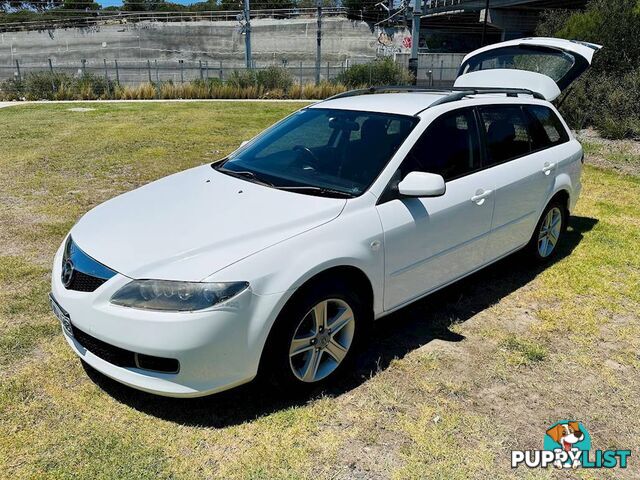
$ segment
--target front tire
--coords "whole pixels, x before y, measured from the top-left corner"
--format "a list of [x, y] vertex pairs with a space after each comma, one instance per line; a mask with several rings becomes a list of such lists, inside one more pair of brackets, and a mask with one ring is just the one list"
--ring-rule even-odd
[[566, 207], [561, 202], [554, 200], [547, 205], [538, 223], [527, 248], [530, 258], [537, 263], [544, 263], [554, 258], [557, 254], [558, 246], [566, 229], [568, 214]]
[[271, 382], [298, 390], [306, 390], [324, 385], [336, 378], [350, 366], [369, 322], [366, 306], [358, 295], [350, 290], [346, 283], [338, 280], [328, 280], [303, 287], [302, 291], [297, 292], [280, 314], [269, 337], [262, 364]]

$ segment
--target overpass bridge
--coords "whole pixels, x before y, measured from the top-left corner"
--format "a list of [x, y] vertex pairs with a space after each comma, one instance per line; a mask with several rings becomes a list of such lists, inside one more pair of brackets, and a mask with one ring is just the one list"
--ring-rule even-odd
[[[490, 0], [490, 8], [500, 9], [511, 8], [539, 10], [553, 8], [572, 8], [584, 6], [586, 0]], [[423, 11], [426, 15], [443, 14], [455, 12], [472, 12], [484, 10], [486, 7], [486, 0], [425, 0], [423, 4]]]
[[[424, 52], [467, 52], [479, 47], [483, 43], [493, 43], [533, 35], [540, 18], [540, 12], [549, 9], [568, 9], [584, 7], [588, 0], [489, 0], [489, 8], [487, 13], [487, 0], [423, 0], [420, 30], [419, 51]], [[487, 34], [483, 35], [485, 18], [487, 22]]]

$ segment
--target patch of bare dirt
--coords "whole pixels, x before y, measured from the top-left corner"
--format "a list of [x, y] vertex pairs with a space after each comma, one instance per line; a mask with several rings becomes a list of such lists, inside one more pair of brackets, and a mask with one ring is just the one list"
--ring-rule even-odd
[[634, 140], [610, 140], [603, 138], [593, 129], [587, 129], [576, 132], [577, 139], [582, 142], [588, 142], [597, 146], [599, 151], [587, 154], [585, 159], [587, 164], [593, 165], [597, 167], [612, 170], [627, 175], [640, 176], [640, 141]]

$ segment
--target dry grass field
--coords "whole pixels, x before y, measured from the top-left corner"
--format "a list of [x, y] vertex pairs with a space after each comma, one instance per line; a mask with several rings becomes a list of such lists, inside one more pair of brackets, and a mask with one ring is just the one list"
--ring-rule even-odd
[[[333, 389], [303, 399], [252, 384], [212, 397], [190, 400], [162, 399], [126, 388], [82, 366], [63, 339], [47, 303], [51, 259], [66, 232], [83, 213], [104, 200], [175, 171], [217, 159], [260, 130], [300, 106], [292, 103], [187, 103], [117, 104], [95, 103], [86, 111], [71, 111], [72, 104], [17, 106], [0, 110], [0, 479], [73, 478], [102, 479], [211, 478], [444, 479], [529, 478], [640, 478], [640, 227], [640, 152], [633, 142], [612, 144], [585, 133], [587, 165], [584, 175], [584, 190], [557, 261], [545, 269], [531, 270], [515, 255], [375, 324], [369, 348], [358, 358], [356, 371]], [[510, 468], [510, 450], [541, 448], [546, 427], [567, 417], [581, 421], [590, 432], [594, 449], [632, 449], [630, 464], [627, 470], [561, 472]]]

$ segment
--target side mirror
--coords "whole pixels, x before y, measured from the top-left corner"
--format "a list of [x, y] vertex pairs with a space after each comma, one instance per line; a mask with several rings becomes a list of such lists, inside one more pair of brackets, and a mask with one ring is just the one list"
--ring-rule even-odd
[[241, 148], [250, 142], [248, 141], [250, 140], [246, 140], [242, 141], [239, 147], [240, 148]]
[[430, 173], [413, 171], [409, 173], [398, 185], [398, 191], [402, 196], [411, 197], [435, 197], [444, 195], [446, 191], [446, 185], [444, 179], [441, 175]]

